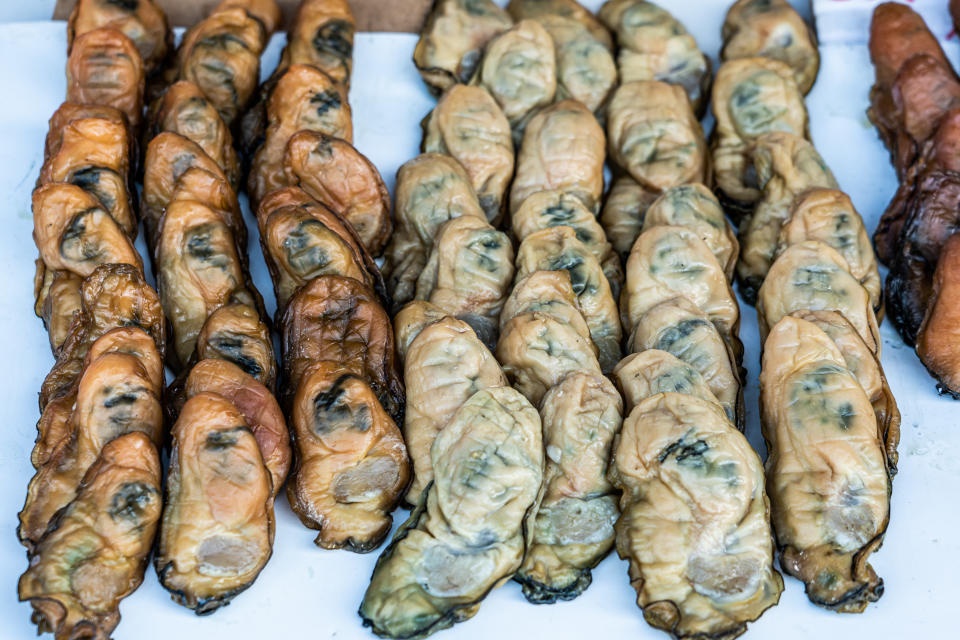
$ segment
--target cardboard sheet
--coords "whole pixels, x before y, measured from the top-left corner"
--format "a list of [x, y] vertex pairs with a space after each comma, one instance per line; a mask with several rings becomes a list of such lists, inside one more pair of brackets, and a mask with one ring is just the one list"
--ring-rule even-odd
[[[788, 577], [780, 603], [752, 625], [745, 638], [783, 640], [954, 637], [958, 571], [960, 567], [960, 455], [959, 404], [939, 395], [916, 357], [887, 322], [882, 327], [884, 367], [903, 414], [900, 471], [894, 482], [891, 522], [884, 546], [870, 561], [887, 585], [884, 596], [861, 615], [838, 615], [810, 605], [798, 580]], [[62, 22], [0, 26], [0, 202], [5, 222], [0, 238], [0, 402], [4, 417], [4, 445], [0, 450], [0, 572], [0, 638], [14, 640], [35, 637], [27, 605], [15, 602], [14, 583], [27, 564], [13, 532], [32, 468], [29, 461], [37, 417], [36, 393], [52, 362], [43, 325], [32, 313], [33, 244], [30, 193], [40, 167], [47, 118], [62, 101], [65, 36]], [[116, 640], [298, 639], [372, 640], [356, 613], [379, 550], [366, 556], [321, 550], [312, 545], [313, 533], [300, 526], [283, 498], [278, 500], [275, 554], [255, 584], [228, 607], [202, 619], [170, 601], [150, 566], [143, 586], [122, 604]], [[808, 100], [814, 141], [872, 230], [896, 185], [887, 155], [865, 115], [872, 72], [864, 41], [841, 43], [824, 39], [820, 77]], [[434, 637], [445, 640], [473, 640], [482, 638], [572, 640], [588, 638], [650, 640], [668, 638], [644, 623], [627, 576], [627, 565], [613, 555], [594, 570], [592, 586], [577, 600], [548, 606], [530, 606], [512, 581], [490, 594], [474, 618]], [[400, 34], [362, 34], [357, 38], [355, 71], [351, 89], [357, 147], [375, 162], [392, 190], [396, 167], [419, 152], [419, 121], [434, 104], [409, 61], [417, 38]], [[716, 58], [726, 0], [670, 0], [668, 5], [697, 38], [701, 47]], [[756, 385], [760, 350], [754, 309], [742, 304], [741, 336], [746, 346], [748, 438], [761, 451]], [[273, 309], [271, 284], [261, 256], [253, 220], [248, 216], [253, 279]], [[276, 38], [264, 59], [264, 75], [275, 65], [283, 39]], [[953, 62], [960, 60], [960, 49], [953, 40], [945, 45]], [[824, 13], [819, 28], [826, 34], [828, 17]], [[406, 518], [406, 511], [396, 511], [395, 524]], [[943, 20], [945, 0], [937, 0]], [[869, 20], [849, 13], [844, 19]]]

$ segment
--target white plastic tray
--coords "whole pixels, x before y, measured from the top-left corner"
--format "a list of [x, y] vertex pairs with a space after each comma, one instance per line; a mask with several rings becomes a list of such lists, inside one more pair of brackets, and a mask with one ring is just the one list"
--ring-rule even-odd
[[[887, 322], [882, 326], [884, 367], [903, 414], [899, 472], [894, 484], [892, 518], [884, 547], [871, 561], [886, 583], [886, 594], [862, 615], [836, 615], [808, 604], [800, 582], [788, 577], [781, 602], [750, 627], [747, 638], [826, 639], [956, 637], [957, 577], [960, 566], [960, 429], [956, 423], [960, 404], [937, 396], [932, 380]], [[33, 244], [30, 193], [40, 167], [47, 120], [64, 98], [65, 26], [50, 22], [0, 25], [0, 208], [4, 221], [0, 238], [0, 402], [4, 419], [4, 441], [0, 455], [0, 640], [34, 638], [29, 606], [16, 602], [15, 585], [27, 562], [13, 532], [32, 470], [29, 461], [38, 413], [35, 397], [52, 362], [43, 325], [32, 313]], [[323, 551], [312, 545], [313, 533], [302, 527], [282, 498], [278, 501], [275, 554], [255, 584], [227, 607], [203, 619], [172, 602], [149, 567], [143, 586], [120, 606], [123, 619], [114, 636], [118, 640], [310, 638], [370, 639], [356, 612], [377, 555]], [[870, 3], [857, 0], [837, 16], [863, 24], [861, 42], [840, 44], [823, 37], [821, 76], [808, 99], [814, 141], [872, 230], [896, 185], [887, 155], [865, 115], [872, 70], [864, 43]], [[593, 585], [577, 600], [548, 606], [530, 606], [512, 581], [489, 595], [476, 617], [436, 636], [443, 639], [514, 638], [559, 640], [593, 638], [667, 638], [644, 623], [627, 578], [626, 564], [613, 555], [595, 569]], [[396, 168], [419, 151], [419, 122], [433, 104], [410, 61], [415, 35], [360, 34], [351, 93], [357, 147], [374, 161], [392, 189]], [[720, 44], [719, 31], [728, 0], [662, 0], [688, 27], [704, 50], [715, 57]], [[754, 309], [743, 305], [741, 335], [746, 347], [748, 436], [761, 451], [756, 393], [759, 347]], [[248, 217], [253, 277], [272, 309], [272, 288], [260, 254], [254, 221]], [[265, 74], [275, 65], [282, 42], [276, 38], [264, 60]], [[946, 25], [946, 0], [917, 0], [932, 9]], [[834, 17], [823, 12], [818, 25], [825, 36]], [[952, 60], [960, 58], [955, 39], [946, 45]], [[816, 0], [819, 5], [845, 3]]]

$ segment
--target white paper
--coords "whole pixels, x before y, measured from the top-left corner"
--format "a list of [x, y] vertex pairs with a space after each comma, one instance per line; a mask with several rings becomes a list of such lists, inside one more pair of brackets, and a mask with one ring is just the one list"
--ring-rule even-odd
[[[788, 640], [923, 637], [954, 638], [960, 529], [960, 456], [960, 430], [952, 416], [960, 413], [960, 404], [937, 396], [934, 385], [911, 349], [905, 348], [889, 323], [882, 326], [884, 367], [903, 414], [899, 475], [895, 478], [891, 522], [883, 549], [870, 560], [886, 585], [886, 594], [862, 615], [837, 615], [809, 604], [798, 581], [788, 576], [781, 602], [750, 627], [747, 638]], [[39, 23], [0, 26], [0, 207], [6, 221], [0, 236], [0, 381], [0, 401], [5, 417], [5, 446], [0, 447], [0, 576], [0, 640], [34, 638], [29, 606], [16, 602], [15, 581], [26, 567], [25, 554], [13, 534], [32, 469], [29, 461], [38, 413], [36, 395], [52, 361], [41, 321], [32, 315], [34, 246], [29, 196], [40, 167], [47, 119], [62, 101], [64, 90], [65, 37], [63, 24]], [[356, 614], [379, 550], [364, 556], [318, 549], [282, 498], [278, 502], [275, 554], [255, 584], [225, 608], [203, 619], [171, 601], [149, 567], [142, 587], [121, 605], [122, 620], [114, 636], [118, 640], [168, 640], [296, 638], [373, 639]], [[820, 77], [808, 100], [814, 141], [872, 230], [896, 185], [886, 152], [865, 115], [873, 71], [863, 42], [840, 46], [824, 43]], [[492, 592], [474, 618], [436, 636], [448, 640], [511, 638], [565, 640], [668, 637], [645, 624], [628, 581], [626, 563], [611, 555], [594, 572], [593, 585], [575, 601], [546, 606], [528, 605], [514, 582]], [[375, 162], [392, 188], [396, 167], [419, 152], [420, 120], [434, 104], [410, 61], [416, 38], [411, 35], [362, 34], [358, 37], [351, 95], [357, 147]], [[719, 31], [727, 4], [726, 0], [663, 0], [715, 60], [720, 41]], [[741, 336], [746, 346], [748, 437], [762, 451], [756, 400], [759, 346], [754, 308], [742, 304]], [[260, 254], [254, 221], [249, 217], [252, 276], [272, 309], [272, 288]], [[281, 43], [276, 39], [264, 59], [265, 74], [275, 65]], [[947, 44], [952, 61], [960, 58], [956, 43]], [[829, 18], [824, 14], [818, 22], [823, 30]], [[407, 515], [399, 509], [396, 523]]]

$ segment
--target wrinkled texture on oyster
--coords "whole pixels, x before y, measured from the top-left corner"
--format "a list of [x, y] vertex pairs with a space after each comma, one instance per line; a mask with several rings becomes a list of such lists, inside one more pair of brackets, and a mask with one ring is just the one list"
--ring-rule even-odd
[[750, 156], [762, 195], [752, 214], [739, 225], [741, 249], [736, 271], [742, 292], [748, 302], [754, 301], [758, 290], [774, 259], [781, 227], [789, 217], [792, 205], [799, 194], [808, 189], [818, 187], [837, 189], [838, 185], [831, 171], [812, 144], [800, 137], [787, 133], [775, 132], [762, 135], [755, 142]]
[[[508, 386], [507, 379], [497, 361], [466, 323], [451, 317], [435, 318], [410, 338], [405, 354], [404, 379], [408, 399], [403, 432], [413, 466], [413, 480], [406, 494], [406, 501], [413, 505], [419, 504], [422, 495], [433, 479], [430, 451], [437, 434], [444, 428], [459, 407], [477, 391]], [[404, 318], [410, 318], [423, 303], [414, 302], [396, 317], [397, 335], [409, 325]]]
[[840, 312], [856, 329], [872, 353], [880, 355], [879, 328], [868, 293], [856, 278], [851, 275], [846, 260], [835, 250], [826, 244], [815, 241], [806, 241], [790, 247], [777, 258], [759, 291], [757, 303], [757, 314], [761, 337], [765, 340], [768, 332], [782, 317], [798, 310], [828, 310]]
[[38, 545], [27, 571], [19, 578], [18, 599], [30, 602], [39, 632], [52, 632], [57, 639], [85, 638], [107, 640], [120, 621], [119, 603], [141, 584], [161, 512], [161, 469], [156, 448], [144, 433], [129, 433], [109, 442], [84, 477], [75, 497], [56, 517]]
[[959, 328], [957, 324], [957, 302], [952, 296], [958, 291], [957, 280], [960, 273], [960, 237], [950, 236], [941, 250], [935, 271], [930, 285], [929, 302], [917, 335], [916, 351], [924, 365], [938, 382], [938, 389], [956, 398], [960, 393], [960, 354], [955, 340]]
[[197, 360], [214, 359], [230, 362], [272, 391], [276, 386], [277, 368], [270, 329], [261, 319], [256, 309], [244, 304], [236, 303], [222, 306], [208, 316], [196, 340], [195, 356]]
[[171, 433], [172, 445], [161, 529], [154, 561], [160, 582], [177, 603], [194, 610], [198, 615], [211, 613], [251, 585], [271, 556], [274, 528], [273, 498], [270, 472], [265, 465], [257, 441], [239, 409], [222, 396], [204, 391], [191, 396], [183, 407]]
[[406, 449], [398, 426], [385, 411], [367, 382], [336, 362], [322, 361], [312, 364], [303, 374], [292, 403], [291, 418], [297, 455], [287, 492], [288, 502], [305, 526], [319, 530], [315, 543], [326, 549], [344, 548], [358, 552], [367, 552], [377, 547], [389, 532], [392, 522], [390, 514], [407, 484], [410, 472]]
[[606, 197], [600, 217], [601, 222], [609, 240], [619, 255], [627, 255], [642, 231], [646, 212], [651, 204], [658, 198], [660, 194], [639, 184], [631, 176], [623, 175], [616, 179]]
[[660, 393], [671, 392], [680, 393], [719, 403], [708, 385], [697, 369], [668, 352], [659, 349], [652, 348], [625, 356], [612, 373], [625, 402], [624, 410], [628, 416], [634, 407], [645, 399]]
[[701, 115], [706, 107], [706, 100], [711, 78], [711, 66], [709, 60], [700, 50], [693, 36], [689, 34], [684, 26], [666, 10], [652, 3], [641, 0], [608, 0], [601, 8], [598, 15], [605, 25], [614, 32], [619, 46], [618, 65], [621, 84], [639, 81], [660, 81], [679, 86], [685, 91], [695, 112]]
[[869, 554], [880, 546], [889, 518], [890, 481], [873, 407], [854, 375], [848, 370], [841, 352], [830, 338], [814, 324], [787, 315], [774, 326], [765, 341], [760, 379], [762, 428], [768, 451], [766, 467], [775, 530], [784, 571], [804, 581], [809, 599], [816, 604], [839, 611], [859, 612], [882, 595], [883, 583], [868, 563]]
[[541, 270], [553, 271], [564, 270], [569, 272], [572, 286], [578, 300], [579, 308], [590, 330], [590, 338], [596, 346], [599, 362], [604, 373], [611, 371], [621, 356], [620, 343], [622, 335], [616, 302], [613, 297], [608, 280], [598, 260], [586, 245], [577, 238], [577, 233], [572, 227], [560, 226], [545, 229], [532, 233], [523, 240], [517, 252], [516, 275], [518, 281], [531, 273]]
[[562, 100], [539, 112], [527, 125], [517, 158], [516, 171], [510, 194], [510, 212], [516, 211], [527, 197], [539, 191], [550, 189], [565, 191], [579, 198], [589, 210], [595, 212], [599, 209], [603, 186], [603, 167], [605, 156], [606, 139], [602, 128], [592, 113], [581, 103], [571, 100]]
[[794, 8], [785, 0], [738, 0], [728, 9], [722, 30], [723, 46], [720, 56], [723, 61], [737, 58], [766, 57], [779, 60], [789, 65], [799, 88], [805, 94], [809, 92], [816, 79], [819, 66], [819, 55], [815, 33]]
[[453, 316], [467, 322], [486, 345], [492, 348], [496, 343], [499, 325], [499, 316], [513, 279], [513, 248], [508, 235], [490, 226], [485, 220], [469, 216], [450, 220], [440, 227], [427, 263], [417, 279], [416, 298], [429, 301]]
[[287, 43], [282, 54], [278, 69], [283, 69], [296, 64], [309, 64], [322, 70], [340, 84], [349, 85], [352, 63], [355, 23], [348, 0], [307, 0], [300, 3], [287, 35]]
[[711, 147], [716, 189], [725, 207], [737, 223], [742, 215], [749, 212], [762, 195], [761, 188], [750, 162], [750, 150], [754, 142], [765, 133], [782, 132], [806, 138], [808, 119], [803, 97], [794, 80], [792, 70], [784, 63], [768, 58], [744, 58], [726, 61], [719, 69], [713, 86], [711, 102], [717, 123], [711, 138]]
[[739, 244], [735, 234], [726, 220], [723, 209], [717, 199], [709, 189], [701, 183], [676, 186], [666, 190], [648, 207], [642, 221], [642, 231], [662, 225], [684, 227], [697, 233], [710, 249], [724, 270], [728, 280], [732, 279], [734, 268], [739, 252]]
[[474, 615], [486, 594], [510, 578], [520, 566], [533, 530], [533, 521], [540, 499], [544, 460], [540, 418], [536, 411], [521, 394], [507, 386], [495, 389], [478, 391], [460, 407], [436, 439], [431, 452], [435, 478], [427, 493], [379, 559], [359, 611], [362, 620], [378, 634], [396, 638], [423, 637]]
[[838, 189], [814, 188], [803, 193], [795, 198], [787, 218], [780, 230], [776, 252], [778, 256], [791, 245], [810, 240], [820, 241], [836, 249], [846, 260], [851, 274], [860, 281], [869, 293], [873, 308], [878, 314], [882, 304], [882, 287], [875, 255], [862, 219], [849, 197]]
[[631, 351], [640, 352], [650, 349], [659, 349], [670, 353], [691, 366], [699, 372], [731, 422], [741, 429], [744, 425], [743, 385], [742, 375], [738, 368], [736, 349], [742, 349], [739, 344], [735, 347], [717, 329], [704, 312], [699, 309], [686, 297], [680, 296], [660, 303], [643, 313], [635, 327], [628, 346]]
[[[50, 117], [48, 124], [48, 132], [45, 139], [44, 152], [45, 160], [56, 154], [62, 142], [62, 133], [67, 125], [72, 121], [88, 118], [93, 118], [109, 120], [126, 124], [129, 127], [125, 114], [120, 110], [110, 106], [93, 104], [87, 104], [64, 101]], [[135, 138], [129, 130], [126, 137], [130, 147], [128, 151], [129, 156], [134, 156], [134, 148]]]
[[405, 363], [409, 347], [424, 328], [450, 315], [435, 305], [421, 300], [414, 300], [407, 304], [394, 316], [393, 321], [398, 359], [401, 364]]
[[512, 26], [511, 17], [491, 0], [436, 0], [425, 22], [413, 54], [413, 61], [431, 92], [440, 95], [455, 84], [468, 82], [481, 62], [483, 48], [489, 40]]
[[81, 289], [83, 278], [69, 271], [47, 269], [42, 260], [38, 258], [35, 262], [36, 267], [35, 280], [35, 312], [42, 320], [47, 331], [52, 352], [56, 357], [70, 332], [74, 318], [81, 306]]
[[145, 84], [145, 73], [143, 61], [133, 42], [119, 30], [106, 26], [88, 31], [77, 37], [71, 44], [66, 68], [67, 82], [66, 102], [99, 105], [114, 107], [125, 114], [131, 127], [136, 130], [141, 122]]
[[383, 407], [395, 422], [402, 421], [404, 402], [403, 384], [397, 370], [393, 333], [388, 315], [376, 298], [374, 292], [361, 282], [348, 277], [324, 275], [312, 279], [297, 291], [282, 317], [283, 364], [287, 388], [285, 392], [288, 400], [300, 385], [305, 371], [314, 361], [338, 362], [349, 372], [359, 377], [371, 386]]
[[369, 159], [358, 151], [347, 141], [314, 131], [302, 130], [293, 135], [287, 144], [283, 159], [283, 167], [286, 183], [301, 187], [304, 191], [347, 221], [359, 237], [364, 247], [373, 255], [381, 254], [393, 230], [391, 218], [389, 193], [377, 169]]
[[761, 461], [742, 434], [735, 430], [714, 402], [681, 393], [659, 393], [640, 402], [626, 418], [611, 462], [610, 481], [623, 492], [620, 502], [621, 516], [616, 525], [616, 547], [621, 558], [629, 560], [629, 575], [646, 622], [679, 638], [732, 638], [744, 632], [748, 624], [777, 602], [783, 589], [783, 579], [773, 567], [774, 550]]
[[619, 432], [622, 421], [622, 400], [614, 385], [603, 375], [575, 372], [567, 376], [544, 396], [540, 410], [546, 458], [544, 477], [544, 496], [534, 524], [533, 542], [515, 579], [522, 584], [524, 595], [533, 603], [545, 603], [573, 599], [591, 584], [591, 571], [608, 553], [614, 542], [614, 523], [618, 516], [617, 499], [607, 478], [607, 466], [614, 438]]
[[636, 81], [623, 84], [614, 92], [607, 109], [607, 133], [611, 159], [644, 187], [657, 191], [688, 182], [705, 182], [709, 181], [707, 145], [701, 127], [682, 88], [659, 81]]
[[613, 40], [609, 31], [592, 13], [575, 0], [510, 0], [507, 6], [507, 11], [514, 20], [532, 19], [542, 21], [558, 17], [578, 24], [585, 29], [607, 50], [613, 50]]
[[431, 153], [418, 156], [401, 166], [397, 174], [394, 213], [397, 226], [387, 250], [384, 271], [395, 311], [414, 298], [416, 281], [427, 261], [429, 250], [441, 225], [448, 220], [462, 216], [473, 216], [486, 220], [485, 213], [480, 206], [468, 175], [457, 161], [446, 155]]
[[[541, 311], [565, 324], [569, 325], [581, 336], [588, 340], [590, 336], [589, 329], [580, 310], [579, 303], [571, 281], [571, 274], [565, 270], [553, 271], [539, 270], [522, 277], [518, 277], [501, 313], [500, 324], [501, 332], [512, 318], [527, 312]], [[596, 348], [593, 344], [592, 349], [596, 353]]]
[[695, 231], [683, 227], [655, 226], [641, 233], [632, 249], [626, 264], [626, 286], [620, 302], [623, 325], [631, 329], [637, 325], [643, 314], [656, 305], [679, 295], [684, 297], [705, 313], [724, 337], [737, 336], [739, 321], [739, 307], [723, 269], [708, 246]]
[[78, 0], [72, 10], [67, 23], [68, 55], [76, 39], [85, 33], [101, 27], [111, 27], [121, 32], [131, 40], [140, 54], [147, 74], [151, 74], [159, 69], [173, 48], [173, 34], [169, 27], [164, 10], [153, 0], [137, 0], [133, 2], [119, 2], [115, 0]]
[[497, 103], [485, 88], [476, 86], [455, 85], [444, 93], [433, 110], [423, 121], [424, 136], [421, 150], [427, 153], [441, 153], [451, 156], [464, 168], [471, 181], [482, 209], [491, 223], [497, 224], [503, 213], [506, 194], [514, 169], [514, 153], [509, 122]]

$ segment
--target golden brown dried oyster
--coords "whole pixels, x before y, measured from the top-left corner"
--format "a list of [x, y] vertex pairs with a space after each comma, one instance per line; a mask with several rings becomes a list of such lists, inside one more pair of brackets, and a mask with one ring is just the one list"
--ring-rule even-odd
[[747, 624], [779, 601], [783, 580], [773, 566], [774, 551], [761, 461], [742, 434], [736, 431], [715, 402], [681, 393], [672, 392], [656, 394], [638, 403], [626, 419], [611, 461], [610, 480], [623, 494], [620, 500], [621, 516], [616, 525], [616, 542], [619, 555], [630, 562], [629, 574], [646, 622], [679, 638], [732, 638], [744, 633]]
[[67, 63], [67, 89], [66, 100], [73, 103], [103, 105], [116, 108], [125, 114], [132, 128], [136, 130], [139, 126], [142, 116], [145, 73], [142, 59], [133, 42], [120, 31], [110, 27], [101, 27], [83, 33], [72, 42]]
[[952, 234], [944, 245], [940, 253], [930, 286], [929, 302], [917, 335], [916, 351], [924, 365], [938, 382], [938, 389], [956, 398], [960, 390], [960, 366], [955, 339], [957, 331], [956, 316], [957, 304], [952, 296], [957, 291], [958, 256], [960, 256], [960, 238], [955, 239]]
[[619, 255], [627, 255], [642, 230], [646, 212], [650, 205], [661, 195], [642, 186], [627, 174], [616, 179], [606, 197], [600, 217], [601, 222], [608, 238]]
[[75, 315], [81, 308], [81, 290], [83, 278], [69, 271], [47, 269], [42, 260], [36, 260], [35, 289], [35, 313], [42, 318], [47, 331], [52, 352], [56, 356], [70, 332]]
[[141, 583], [161, 512], [161, 469], [156, 448], [144, 433], [129, 433], [109, 442], [84, 477], [73, 500], [59, 512], [37, 547], [28, 569], [20, 578], [18, 592], [20, 600], [30, 602], [39, 632], [53, 632], [57, 638], [93, 638], [99, 640], [109, 638], [119, 622], [119, 602], [134, 591]]
[[242, 303], [236, 303], [222, 306], [209, 315], [197, 337], [195, 355], [198, 362], [210, 358], [226, 361], [232, 363], [272, 391], [276, 386], [277, 369], [270, 329], [262, 320], [258, 311], [254, 308]]
[[68, 55], [75, 40], [85, 33], [101, 27], [111, 27], [121, 32], [133, 42], [140, 54], [147, 74], [158, 71], [173, 47], [173, 34], [168, 25], [166, 16], [162, 8], [153, 0], [118, 1], [114, 0], [79, 0], [74, 6], [67, 23]]
[[306, 0], [300, 3], [287, 34], [287, 44], [283, 51], [278, 69], [284, 69], [295, 64], [310, 64], [322, 70], [336, 81], [344, 85], [349, 85], [351, 72], [354, 35], [354, 17], [347, 0]]
[[766, 465], [775, 532], [784, 570], [805, 582], [807, 595], [813, 603], [842, 612], [859, 612], [882, 595], [883, 583], [868, 563], [869, 555], [881, 545], [889, 517], [890, 480], [873, 406], [832, 340], [817, 325], [786, 315], [771, 330], [765, 341], [760, 381], [762, 426], [769, 453]]
[[360, 608], [360, 616], [377, 634], [396, 638], [423, 637], [474, 615], [488, 592], [510, 578], [521, 564], [533, 530], [533, 520], [540, 498], [544, 459], [540, 420], [536, 411], [520, 393], [508, 387], [477, 391], [460, 407], [436, 439], [431, 454], [435, 476], [432, 486], [379, 559]]
[[653, 348], [637, 353], [633, 353], [625, 357], [612, 372], [624, 400], [624, 410], [628, 416], [635, 406], [647, 398], [661, 393], [670, 392], [680, 393], [719, 403], [701, 374], [692, 366], [666, 351]]

